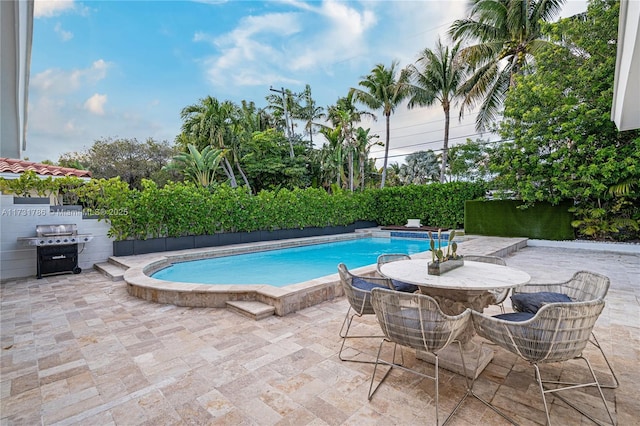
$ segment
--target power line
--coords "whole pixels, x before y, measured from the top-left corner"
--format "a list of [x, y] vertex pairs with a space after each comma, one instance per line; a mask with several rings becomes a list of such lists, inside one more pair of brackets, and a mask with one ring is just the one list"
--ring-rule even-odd
[[[509, 142], [511, 142], [515, 139], [505, 139], [507, 140], [487, 141], [476, 143], [479, 145], [486, 145], [502, 143]], [[410, 154], [396, 154], [392, 155], [389, 155], [388, 158], [392, 158], [405, 157]], [[444, 151], [441, 149], [440, 149], [431, 150], [435, 153], [438, 153]], [[377, 151], [380, 152], [384, 152], [382, 151]], [[370, 155], [372, 154], [374, 153], [370, 153]]]
[[[436, 140], [434, 141], [420, 142], [418, 143], [406, 145], [402, 146], [403, 147], [389, 148], [394, 150], [413, 147], [418, 146], [435, 144], [436, 143], [441, 143], [444, 141], [440, 140]], [[476, 136], [480, 136], [483, 134], [481, 133], [474, 133], [470, 134], [454, 137], [449, 138], [449, 141], [471, 137]], [[381, 152], [385, 152], [383, 151], [375, 151], [370, 154], [375, 154]]]

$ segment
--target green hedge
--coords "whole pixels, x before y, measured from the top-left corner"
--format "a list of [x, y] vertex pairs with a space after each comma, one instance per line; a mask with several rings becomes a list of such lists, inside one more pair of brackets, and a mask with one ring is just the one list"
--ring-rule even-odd
[[109, 235], [117, 240], [138, 239], [192, 235], [211, 235], [224, 232], [267, 230], [349, 225], [357, 221], [374, 221], [381, 225], [404, 224], [408, 218], [419, 218], [425, 224], [443, 227], [460, 227], [464, 220], [464, 201], [484, 195], [484, 185], [473, 183], [457, 183], [406, 186], [372, 190], [353, 194], [346, 191], [330, 194], [322, 189], [311, 188], [290, 190], [264, 191], [254, 195], [244, 188], [233, 189], [225, 185], [210, 190], [187, 182], [169, 183], [160, 189], [153, 181], [143, 180], [142, 190], [130, 190], [120, 179], [94, 180], [75, 190], [82, 203], [92, 211], [110, 222]]
[[568, 210], [573, 204], [570, 200], [557, 205], [552, 205], [548, 203], [538, 203], [525, 209], [522, 201], [510, 200], [483, 200], [481, 201], [469, 201], [465, 203], [464, 229], [467, 234], [471, 234], [510, 237], [524, 237], [537, 239], [558, 240], [571, 240], [575, 238], [574, 231], [571, 225], [573, 216]]
[[479, 198], [485, 195], [485, 185], [481, 183], [459, 182], [453, 182], [444, 184], [412, 185], [400, 187], [390, 187], [373, 191], [371, 195], [375, 209], [375, 213], [373, 219], [381, 225], [401, 225], [406, 223], [409, 218], [420, 219], [422, 224], [435, 227], [460, 228], [464, 223], [464, 211], [465, 201]]

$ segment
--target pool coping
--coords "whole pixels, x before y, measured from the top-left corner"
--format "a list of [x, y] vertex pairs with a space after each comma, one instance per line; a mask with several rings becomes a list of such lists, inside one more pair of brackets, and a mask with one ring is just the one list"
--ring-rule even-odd
[[[359, 229], [354, 233], [283, 240], [248, 243], [226, 246], [117, 257], [110, 259], [126, 269], [124, 279], [129, 294], [151, 302], [192, 307], [211, 307], [226, 308], [227, 302], [246, 301], [254, 301], [274, 306], [276, 315], [282, 316], [344, 295], [338, 273], [283, 287], [276, 287], [267, 284], [225, 285], [213, 285], [168, 281], [151, 278], [151, 274], [173, 263], [273, 249], [292, 247], [370, 237], [389, 237], [392, 233], [376, 228]], [[376, 271], [376, 264], [351, 270], [357, 275], [374, 275]], [[413, 258], [428, 258], [430, 251], [412, 254]], [[523, 246], [521, 240], [513, 251]], [[462, 237], [457, 241], [464, 241], [467, 237]]]
[[[213, 285], [168, 281], [152, 278], [151, 274], [173, 263], [283, 248], [296, 247], [327, 242], [343, 241], [373, 236], [376, 231], [368, 230], [359, 230], [359, 232], [326, 236], [248, 243], [217, 247], [182, 250], [180, 251], [118, 257], [117, 262], [126, 268], [124, 279], [129, 294], [139, 298], [157, 303], [194, 307], [227, 307], [227, 302], [240, 301], [256, 301], [275, 307], [275, 315], [282, 316], [342, 295], [342, 287], [337, 273], [311, 280], [282, 287], [277, 287], [266, 284], [221, 284]], [[371, 265], [353, 270], [362, 275], [375, 273], [375, 265]]]

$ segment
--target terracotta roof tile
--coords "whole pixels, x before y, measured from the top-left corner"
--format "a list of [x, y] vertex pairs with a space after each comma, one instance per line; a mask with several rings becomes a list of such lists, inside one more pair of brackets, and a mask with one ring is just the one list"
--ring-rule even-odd
[[81, 170], [38, 163], [16, 159], [12, 159], [0, 157], [0, 172], [7, 172], [19, 174], [32, 169], [36, 174], [46, 176], [66, 176], [91, 177], [91, 172], [86, 170]]

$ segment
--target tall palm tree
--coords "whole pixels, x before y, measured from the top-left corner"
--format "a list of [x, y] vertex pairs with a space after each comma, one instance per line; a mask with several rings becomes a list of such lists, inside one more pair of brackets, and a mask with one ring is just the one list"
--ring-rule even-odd
[[365, 129], [359, 126], [355, 131], [355, 135], [356, 149], [358, 156], [360, 183], [361, 190], [365, 190], [366, 167], [370, 149], [374, 145], [383, 145], [378, 139], [378, 135], [369, 135], [370, 128]]
[[300, 106], [299, 117], [294, 117], [301, 119], [305, 124], [305, 129], [309, 136], [311, 149], [313, 146], [313, 141], [314, 127], [318, 127], [317, 120], [325, 117], [324, 108], [320, 106], [316, 106], [315, 100], [311, 97], [311, 87], [307, 84], [304, 91], [300, 95], [302, 101], [304, 101], [304, 105]]
[[440, 182], [445, 182], [449, 145], [450, 115], [451, 104], [460, 96], [460, 88], [465, 78], [465, 66], [460, 57], [460, 43], [456, 43], [453, 47], [443, 46], [439, 38], [434, 50], [424, 49], [416, 63], [408, 66], [407, 69], [411, 77], [410, 96], [408, 105], [410, 109], [416, 106], [431, 106], [437, 102], [442, 106], [445, 117], [445, 122], [442, 157], [440, 173]]
[[294, 117], [297, 117], [301, 108], [299, 101], [299, 95], [288, 89], [283, 89], [283, 93], [280, 95], [271, 94], [266, 97], [268, 104], [267, 109], [271, 110], [273, 115], [280, 123], [285, 132], [289, 141], [290, 149], [290, 157], [294, 158], [293, 138], [295, 134], [295, 128]]
[[341, 128], [340, 138], [340, 142], [348, 156], [349, 177], [348, 182], [349, 190], [354, 191], [354, 164], [353, 155], [357, 144], [354, 127], [354, 123], [362, 121], [363, 116], [370, 116], [375, 120], [375, 116], [369, 112], [359, 110], [355, 104], [353, 95], [351, 92], [345, 97], [339, 98], [336, 104], [327, 108], [328, 111], [327, 116], [335, 128]]
[[394, 60], [389, 68], [381, 64], [377, 64], [368, 75], [361, 77], [363, 79], [358, 83], [363, 89], [355, 88], [351, 88], [349, 93], [353, 96], [356, 101], [360, 102], [374, 110], [382, 109], [385, 117], [386, 125], [386, 133], [385, 152], [381, 182], [381, 188], [384, 188], [386, 177], [390, 136], [390, 117], [397, 106], [408, 96], [408, 75], [405, 70], [401, 70], [399, 76], [397, 76], [398, 66], [398, 62]]
[[328, 145], [323, 146], [322, 150], [323, 154], [322, 159], [322, 172], [327, 174], [330, 178], [330, 185], [332, 182], [332, 177], [335, 176], [338, 187], [341, 187], [341, 178], [343, 174], [343, 170], [344, 158], [342, 140], [342, 130], [340, 126], [334, 128], [324, 127], [319, 132], [327, 139]]
[[473, 74], [462, 86], [465, 97], [460, 114], [464, 114], [464, 109], [471, 109], [478, 101], [482, 102], [476, 121], [476, 129], [481, 130], [496, 118], [509, 88], [515, 84], [514, 76], [524, 71], [527, 65], [531, 64], [537, 51], [548, 42], [542, 39], [541, 23], [545, 21], [549, 22], [560, 10], [566, 0], [470, 0], [471, 10], [468, 18], [454, 21], [448, 33], [454, 40], [472, 44], [462, 50], [463, 57], [473, 69]]

